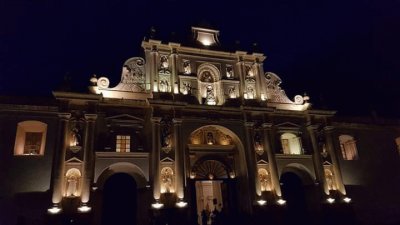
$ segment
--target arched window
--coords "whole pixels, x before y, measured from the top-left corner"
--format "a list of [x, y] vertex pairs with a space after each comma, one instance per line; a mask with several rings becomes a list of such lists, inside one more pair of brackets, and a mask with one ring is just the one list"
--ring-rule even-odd
[[303, 153], [302, 148], [300, 137], [299, 137], [292, 133], [285, 133], [281, 135], [281, 139], [282, 149], [284, 154], [301, 154]]
[[341, 135], [340, 134], [339, 139], [342, 155], [344, 160], [357, 160], [358, 158], [358, 153], [355, 140], [352, 136], [348, 135]]
[[14, 155], [42, 155], [44, 154], [46, 138], [47, 128], [47, 124], [43, 123], [39, 121], [25, 121], [18, 123], [15, 142], [14, 151]]

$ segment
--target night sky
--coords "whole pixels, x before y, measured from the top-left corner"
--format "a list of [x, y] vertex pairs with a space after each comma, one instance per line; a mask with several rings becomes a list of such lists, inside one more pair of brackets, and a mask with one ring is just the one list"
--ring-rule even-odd
[[290, 1], [286, 0], [272, 1], [203, 1], [182, 1], [176, 0], [154, 1], [110, 0], [84, 1], [24, 0], [9, 0], [0, 4], [0, 95], [24, 95], [51, 96], [51, 91], [60, 87], [64, 77], [70, 77], [73, 90], [84, 91], [92, 74], [109, 77], [112, 86], [119, 82], [123, 62], [130, 57], [143, 55], [140, 45], [144, 37], [148, 37], [152, 26], [156, 29], [155, 39], [185, 38], [191, 34], [191, 26], [206, 25], [220, 30], [220, 42], [222, 46], [236, 46], [242, 50], [252, 51], [256, 48], [268, 57], [264, 64], [264, 69], [278, 74], [284, 80], [282, 85], [291, 100], [295, 94], [308, 93], [315, 109], [334, 109], [345, 115], [370, 115], [373, 110], [380, 116], [400, 117], [400, 89], [400, 0], [380, 0]]

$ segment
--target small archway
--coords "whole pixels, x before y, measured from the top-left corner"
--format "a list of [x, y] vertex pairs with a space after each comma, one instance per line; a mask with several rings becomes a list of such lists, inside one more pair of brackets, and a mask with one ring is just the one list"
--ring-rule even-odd
[[97, 224], [106, 225], [112, 225], [116, 224], [125, 225], [134, 225], [143, 223], [145, 217], [147, 220], [146, 210], [149, 206], [145, 199], [146, 195], [145, 188], [147, 182], [143, 172], [139, 167], [131, 163], [124, 162], [120, 162], [111, 165], [104, 169], [98, 178], [96, 184], [98, 189], [96, 192], [96, 196], [98, 197], [96, 206], [97, 212], [95, 217], [100, 220]]
[[137, 190], [137, 185], [134, 178], [129, 175], [125, 173], [116, 173], [107, 179], [104, 185], [103, 190], [102, 224], [103, 225], [112, 225], [116, 224], [121, 225], [133, 225], [137, 224]]
[[312, 193], [315, 193], [314, 179], [309, 170], [304, 166], [297, 163], [293, 163], [286, 166], [282, 171], [280, 178], [280, 180], [283, 198], [287, 201], [287, 209], [285, 219], [287, 224], [307, 224], [311, 222], [310, 211], [311, 213], [313, 205], [311, 198], [313, 198]]

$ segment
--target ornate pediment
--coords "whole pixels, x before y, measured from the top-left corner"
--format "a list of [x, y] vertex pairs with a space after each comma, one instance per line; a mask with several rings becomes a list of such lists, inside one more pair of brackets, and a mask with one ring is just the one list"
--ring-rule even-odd
[[73, 157], [69, 159], [65, 162], [68, 164], [73, 164], [78, 163], [79, 164], [83, 162], [83, 161], [75, 157]]
[[260, 159], [262, 160], [257, 161], [257, 165], [268, 165], [268, 162], [264, 160]]
[[107, 77], [102, 77], [98, 78], [94, 77], [90, 80], [93, 85], [88, 89], [93, 93], [97, 94], [101, 94], [107, 98], [117, 98], [136, 99], [140, 99], [144, 100], [153, 96], [145, 90], [149, 89], [146, 80], [145, 59], [138, 57], [134, 57], [127, 60], [124, 64], [122, 68], [121, 80], [118, 85], [112, 88], [109, 88], [110, 82]]
[[295, 129], [299, 129], [300, 127], [300, 125], [290, 122], [283, 122], [285, 123], [278, 124], [275, 126], [280, 128]]

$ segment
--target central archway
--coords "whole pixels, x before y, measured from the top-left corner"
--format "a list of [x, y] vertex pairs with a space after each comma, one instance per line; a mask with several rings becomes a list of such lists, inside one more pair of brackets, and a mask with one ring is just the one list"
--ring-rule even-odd
[[103, 189], [103, 198], [102, 221], [101, 225], [136, 225], [137, 209], [137, 186], [136, 182], [133, 177], [125, 173], [116, 173], [108, 178], [105, 183]]
[[187, 137], [188, 164], [187, 171], [190, 179], [189, 184], [193, 217], [198, 221], [193, 221], [194, 223], [203, 224], [202, 217], [207, 218], [203, 214], [207, 214], [209, 224], [211, 223], [210, 214], [212, 215], [213, 211], [226, 219], [230, 219], [234, 222], [233, 218], [240, 217], [242, 214], [247, 213], [251, 210], [251, 202], [248, 197], [250, 191], [248, 179], [248, 172], [246, 156], [242, 142], [236, 133], [225, 127], [218, 125], [207, 125], [196, 129], [189, 133]]

